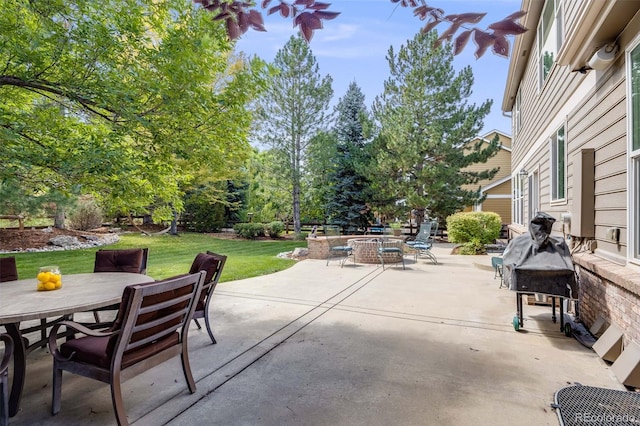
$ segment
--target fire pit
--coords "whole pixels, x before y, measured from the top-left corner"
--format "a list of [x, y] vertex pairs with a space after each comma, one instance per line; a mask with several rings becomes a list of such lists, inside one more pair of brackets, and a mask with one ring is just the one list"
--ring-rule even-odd
[[[356, 239], [351, 239], [347, 242], [349, 246], [353, 247], [353, 250], [356, 263], [375, 264], [381, 263], [377, 252], [381, 239], [377, 238], [358, 238]], [[396, 263], [400, 262], [397, 255], [384, 253], [383, 256], [384, 263]], [[401, 249], [403, 248], [403, 240], [399, 239], [387, 239], [387, 246], [396, 246]]]

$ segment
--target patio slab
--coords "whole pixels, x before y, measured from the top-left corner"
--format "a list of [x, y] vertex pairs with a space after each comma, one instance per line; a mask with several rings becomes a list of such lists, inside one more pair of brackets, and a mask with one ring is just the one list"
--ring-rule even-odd
[[[183, 425], [206, 424], [235, 425], [416, 425], [492, 424], [497, 425], [558, 425], [557, 415], [550, 407], [554, 392], [572, 382], [614, 389], [625, 389], [593, 351], [564, 336], [551, 320], [550, 307], [526, 306], [524, 330], [515, 333], [511, 323], [515, 310], [515, 293], [501, 288], [490, 267], [490, 256], [450, 256], [450, 245], [438, 244], [433, 248], [440, 264], [407, 258], [407, 269], [347, 263], [342, 269], [335, 261], [328, 266], [322, 260], [306, 260], [285, 271], [267, 276], [218, 284], [211, 314], [217, 345], [211, 344], [205, 331], [200, 331], [193, 325], [189, 336], [190, 356], [198, 391], [189, 395], [177, 358], [128, 381], [122, 386], [130, 423], [137, 425]], [[64, 375], [61, 412], [53, 417], [49, 416], [51, 391], [51, 358], [46, 349], [30, 354], [22, 411], [10, 421], [11, 425], [115, 424], [108, 386], [69, 374]]]

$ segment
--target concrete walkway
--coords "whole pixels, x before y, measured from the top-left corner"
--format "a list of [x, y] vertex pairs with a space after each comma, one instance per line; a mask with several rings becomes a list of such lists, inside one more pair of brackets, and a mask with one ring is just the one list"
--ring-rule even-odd
[[[511, 322], [515, 312], [515, 293], [498, 287], [488, 256], [450, 256], [450, 244], [437, 244], [434, 250], [441, 264], [407, 258], [407, 269], [347, 263], [342, 269], [336, 261], [327, 266], [324, 261], [306, 260], [285, 271], [267, 276], [219, 284], [211, 313], [218, 345], [211, 344], [206, 333], [193, 326], [189, 338], [191, 363], [199, 390], [189, 395], [177, 358], [123, 384], [123, 391], [130, 422], [136, 425], [449, 425], [558, 425], [557, 415], [550, 407], [555, 391], [574, 382], [613, 389], [625, 389], [593, 351], [564, 336], [551, 320], [550, 307], [524, 305], [525, 323], [522, 332], [515, 332]], [[9, 422], [13, 425], [115, 424], [108, 387], [98, 382], [64, 373], [61, 414], [50, 417], [51, 379], [51, 359], [46, 349], [30, 354], [22, 411]]]

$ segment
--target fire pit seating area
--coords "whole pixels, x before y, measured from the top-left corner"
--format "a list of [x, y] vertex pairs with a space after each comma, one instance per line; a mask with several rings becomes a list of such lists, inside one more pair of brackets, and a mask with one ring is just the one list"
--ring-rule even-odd
[[[309, 252], [309, 258], [314, 259], [326, 259], [329, 255], [329, 243], [328, 239], [339, 239], [341, 244], [353, 247], [354, 262], [358, 263], [371, 264], [376, 264], [380, 263], [380, 259], [378, 255], [378, 250], [382, 237], [375, 238], [352, 235], [341, 235], [339, 236], [315, 237], [307, 237], [307, 241]], [[395, 253], [383, 253], [382, 258], [385, 264], [402, 262], [402, 259]], [[401, 251], [403, 248], [403, 239], [386, 238], [385, 246], [397, 246]]]

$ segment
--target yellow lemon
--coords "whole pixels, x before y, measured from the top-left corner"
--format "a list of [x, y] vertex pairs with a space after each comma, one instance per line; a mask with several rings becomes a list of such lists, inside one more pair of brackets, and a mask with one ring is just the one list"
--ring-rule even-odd
[[38, 281], [43, 282], [47, 281], [46, 278], [46, 276], [47, 272], [40, 272], [39, 274], [38, 272], [37, 279]]
[[52, 274], [51, 278], [51, 282], [52, 281], [56, 283], [61, 281], [61, 275], [59, 274]]
[[54, 290], [55, 288], [55, 284], [53, 282], [49, 281], [44, 284], [45, 291], [46, 290]]
[[55, 289], [58, 289], [62, 287], [62, 282], [59, 280], [57, 280], [54, 285], [55, 285]]
[[45, 290], [45, 287], [43, 282], [41, 281], [39, 281], [37, 285], [37, 289], [38, 291], [42, 291]]

